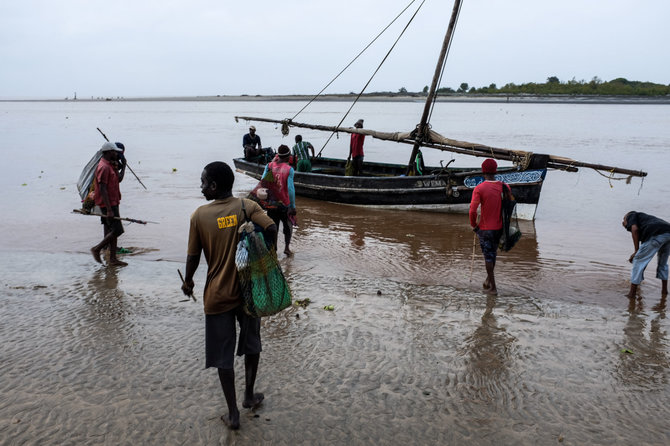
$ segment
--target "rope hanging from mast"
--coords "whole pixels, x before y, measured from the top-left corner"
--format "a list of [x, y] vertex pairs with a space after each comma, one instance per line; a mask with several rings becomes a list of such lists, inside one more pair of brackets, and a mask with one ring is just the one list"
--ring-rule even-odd
[[[361, 50], [358, 55], [353, 58], [340, 72], [317, 93], [310, 101], [291, 118], [291, 120], [295, 120], [311, 103], [315, 100], [337, 79], [366, 51], [371, 47], [374, 42], [378, 40], [381, 35], [385, 33], [397, 20], [400, 16], [404, 14], [411, 5], [418, 0], [412, 0], [381, 32], [380, 32], [380, 33]], [[419, 5], [419, 10], [421, 7]]]
[[[394, 49], [400, 39], [407, 30], [426, 0], [423, 0], [396, 39], [393, 44], [371, 76], [357, 96], [336, 127], [340, 127], [355, 105], [367, 88], [389, 56]], [[320, 150], [317, 156], [319, 157], [336, 132], [332, 132]], [[402, 11], [404, 12], [415, 0]]]
[[454, 4], [450, 20], [437, 63], [420, 122], [415, 132], [415, 140], [411, 155], [407, 165], [406, 175], [411, 174], [412, 166], [421, 146], [426, 144], [429, 133], [428, 119], [433, 107], [436, 94], [438, 81], [441, 77], [443, 72], [447, 57], [448, 48], [450, 47], [457, 19], [460, 14], [461, 0], [454, 0]]

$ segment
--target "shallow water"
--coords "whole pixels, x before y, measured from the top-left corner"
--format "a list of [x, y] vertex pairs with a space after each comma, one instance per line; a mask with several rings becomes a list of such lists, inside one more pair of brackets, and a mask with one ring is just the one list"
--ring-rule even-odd
[[[631, 207], [668, 218], [658, 198], [669, 189], [663, 173], [670, 139], [667, 106], [450, 104], [440, 117], [459, 139], [557, 154], [650, 171], [643, 185], [609, 181], [591, 172], [549, 172], [535, 222], [522, 222], [523, 238], [511, 252], [501, 255], [496, 269], [501, 295], [491, 299], [482, 294], [483, 264], [465, 216], [372, 210], [299, 199], [293, 257], [281, 260], [296, 299], [312, 299], [308, 308], [294, 307], [263, 322], [264, 347], [257, 386], [267, 399], [255, 413], [243, 409], [242, 430], [230, 434], [219, 419], [226, 409], [215, 371], [205, 370], [202, 303], [184, 302], [176, 269], [183, 268], [189, 214], [200, 204], [199, 173], [206, 162], [237, 156], [245, 125], [233, 122], [232, 114], [261, 114], [264, 106], [283, 118], [294, 103], [0, 103], [0, 145], [11, 168], [0, 180], [5, 193], [0, 199], [5, 216], [0, 223], [1, 316], [0, 333], [0, 444], [252, 444], [549, 444], [667, 444], [670, 440], [667, 422], [669, 348], [665, 305], [652, 269], [642, 287], [642, 299], [631, 306], [626, 298], [632, 241], [619, 220]], [[114, 270], [94, 263], [87, 251], [102, 235], [98, 219], [69, 213], [79, 205], [74, 185], [84, 164], [102, 142], [95, 126], [127, 145], [130, 164], [148, 188], [147, 192], [129, 175], [122, 184], [122, 214], [160, 223], [128, 226], [119, 244], [130, 249], [129, 267]], [[367, 126], [391, 130], [412, 120], [414, 104], [362, 104]], [[282, 143], [278, 130], [257, 126], [266, 146]], [[238, 176], [234, 191], [241, 196], [253, 187], [253, 181]], [[205, 265], [196, 275], [196, 291], [203, 292]], [[407, 153], [393, 146], [388, 157], [403, 161]], [[373, 140], [369, 158], [387, 153]], [[322, 123], [338, 104], [325, 104]], [[238, 391], [242, 389], [242, 369], [238, 363]]]

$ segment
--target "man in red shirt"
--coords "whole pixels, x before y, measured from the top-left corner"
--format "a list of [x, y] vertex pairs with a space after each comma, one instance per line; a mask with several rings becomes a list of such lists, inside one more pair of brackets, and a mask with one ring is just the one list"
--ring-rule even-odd
[[120, 220], [119, 206], [121, 198], [119, 172], [116, 167], [119, 153], [123, 150], [113, 143], [107, 142], [101, 147], [102, 157], [95, 171], [95, 205], [100, 207], [102, 215], [101, 220], [104, 230], [104, 239], [90, 250], [94, 258], [98, 263], [102, 263], [100, 255], [101, 250], [108, 247], [110, 252], [108, 265], [113, 266], [126, 266], [127, 263], [117, 259], [117, 238], [123, 234], [124, 230]]
[[[350, 152], [348, 157], [352, 159], [353, 167], [353, 175], [358, 176], [362, 172], [364, 156], [363, 146], [365, 137], [365, 135], [361, 134], [356, 134], [352, 133], [350, 139]], [[363, 128], [363, 119], [359, 119], [354, 125], [355, 128]]]
[[[486, 265], [487, 277], [483, 285], [488, 294], [496, 295], [497, 291], [494, 273], [498, 246], [502, 232], [503, 223], [501, 214], [502, 206], [502, 194], [505, 193], [509, 199], [513, 199], [509, 186], [500, 181], [494, 180], [497, 169], [497, 163], [492, 159], [486, 159], [482, 164], [482, 171], [484, 175], [484, 181], [475, 187], [472, 196], [469, 212], [470, 223], [479, 238]], [[477, 223], [477, 211], [481, 204], [481, 209], [479, 221]]]

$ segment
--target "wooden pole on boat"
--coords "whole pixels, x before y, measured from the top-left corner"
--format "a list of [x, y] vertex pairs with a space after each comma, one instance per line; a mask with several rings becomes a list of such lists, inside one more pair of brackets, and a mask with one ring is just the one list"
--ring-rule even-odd
[[[419, 146], [477, 157], [494, 157], [499, 160], [517, 162], [521, 158], [534, 155], [531, 152], [501, 148], [450, 139], [445, 139], [443, 141], [424, 142]], [[239, 120], [265, 122], [286, 125], [293, 127], [332, 132], [355, 133], [369, 135], [377, 139], [391, 141], [398, 143], [415, 145], [417, 140], [406, 137], [398, 138], [396, 133], [376, 132], [372, 130], [308, 124], [287, 120], [280, 120], [267, 118], [244, 116], [235, 116], [235, 121]], [[548, 155], [547, 167], [572, 172], [577, 172], [579, 167], [594, 169], [593, 170], [639, 177], [647, 177], [647, 172], [599, 164], [589, 163], [554, 155]]]
[[413, 165], [419, 149], [424, 138], [428, 132], [427, 123], [433, 101], [437, 91], [437, 85], [443, 69], [444, 64], [450, 44], [461, 4], [461, 0], [455, 0], [450, 20], [435, 70], [424, 108], [420, 123], [419, 123], [413, 148], [408, 164], [407, 175]]

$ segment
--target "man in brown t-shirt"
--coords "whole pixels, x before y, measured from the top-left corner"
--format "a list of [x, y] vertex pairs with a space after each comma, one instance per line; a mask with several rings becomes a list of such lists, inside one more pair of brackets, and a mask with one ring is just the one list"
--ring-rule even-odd
[[[220, 417], [230, 429], [238, 429], [240, 424], [235, 389], [234, 358], [236, 335], [235, 320], [240, 325], [240, 334], [236, 355], [245, 355], [245, 392], [243, 407], [254, 408], [262, 402], [265, 396], [261, 393], [254, 393], [254, 385], [261, 351], [260, 328], [260, 319], [250, 317], [243, 311], [235, 260], [236, 248], [238, 241], [238, 229], [245, 219], [241, 199], [232, 197], [234, 174], [229, 166], [222, 162], [212, 162], [205, 167], [201, 176], [201, 190], [206, 199], [213, 202], [199, 207], [191, 216], [185, 275], [182, 291], [189, 296], [194, 290], [193, 276], [199, 265], [201, 252], [204, 252], [208, 267], [203, 299], [206, 318], [206, 367], [216, 367], [229, 411], [229, 415]], [[257, 203], [244, 199], [244, 208], [249, 219], [263, 228], [272, 241], [276, 240], [277, 227]]]

